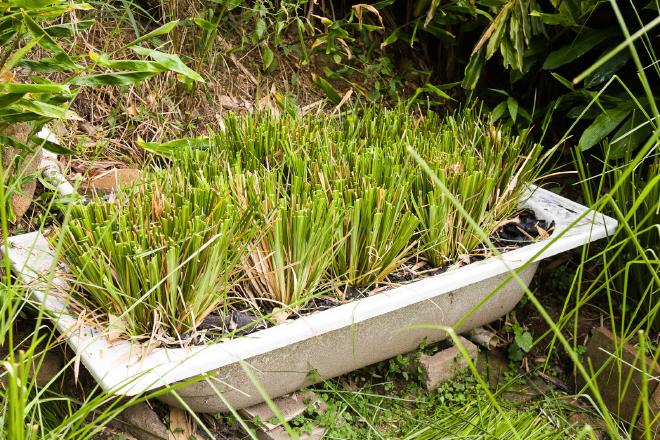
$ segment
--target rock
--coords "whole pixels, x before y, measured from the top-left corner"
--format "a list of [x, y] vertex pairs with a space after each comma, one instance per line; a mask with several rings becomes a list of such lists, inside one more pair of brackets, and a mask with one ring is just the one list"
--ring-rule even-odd
[[[660, 385], [657, 384], [654, 391], [649, 400], [649, 414], [651, 437], [654, 440], [660, 440]], [[643, 414], [640, 413], [633, 436], [637, 440], [642, 440], [646, 438], [644, 432], [647, 427], [644, 420]]]
[[125, 409], [118, 417], [121, 424], [121, 429], [131, 434], [138, 440], [168, 440], [168, 430], [157, 414], [151, 408], [147, 403], [143, 402]]
[[[277, 407], [287, 422], [304, 413], [307, 408], [311, 405], [315, 408], [316, 412], [322, 412], [326, 410], [326, 404], [314, 393], [309, 391], [303, 393], [297, 392], [274, 399], [273, 402]], [[282, 423], [277, 419], [275, 414], [265, 402], [254, 406], [240, 410], [239, 412], [242, 417], [248, 420], [252, 421], [258, 418], [261, 423], [259, 426], [263, 432], [273, 430]]]
[[[20, 219], [27, 211], [30, 207], [35, 190], [37, 181], [34, 176], [38, 170], [42, 156], [42, 149], [36, 146], [33, 152], [25, 152], [16, 148], [2, 145], [0, 145], [0, 154], [2, 157], [2, 167], [6, 171], [4, 185], [12, 178], [20, 178], [23, 183], [19, 188], [15, 188], [11, 201], [11, 207], [13, 215], [10, 219], [13, 224]], [[16, 123], [0, 128], [0, 133], [6, 136], [11, 137], [21, 142], [26, 142], [28, 137], [32, 131], [31, 125], [27, 123]]]
[[[437, 389], [440, 385], [453, 379], [460, 370], [467, 368], [468, 364], [457, 346], [453, 346], [439, 352], [432, 356], [424, 355], [420, 357], [419, 363], [424, 375], [424, 384], [427, 390]], [[475, 359], [479, 352], [477, 346], [463, 337], [459, 337], [461, 343], [468, 353], [471, 359]]]
[[[290, 440], [291, 438], [283, 427], [279, 426], [269, 431], [257, 431], [257, 438], [260, 440]], [[322, 439], [325, 433], [325, 429], [319, 427], [315, 427], [310, 434], [305, 433], [299, 436], [297, 440], [318, 440]]]
[[[43, 343], [40, 343], [35, 350], [33, 355], [29, 360], [31, 364], [28, 376], [30, 379], [34, 379], [35, 383], [40, 387], [46, 387], [53, 378], [61, 374], [64, 366], [63, 355], [62, 351], [57, 347], [46, 350]], [[5, 359], [9, 360], [9, 353], [6, 347], [0, 345], [0, 359]], [[25, 345], [21, 344], [14, 348], [14, 359], [18, 358], [18, 351], [23, 350], [28, 348], [26, 343]], [[7, 384], [7, 374], [1, 374], [4, 370], [0, 368], [0, 384]]]
[[116, 192], [121, 187], [131, 186], [140, 176], [140, 170], [130, 168], [120, 169], [114, 168], [92, 177], [82, 184], [80, 190], [86, 194], [107, 194]]
[[54, 349], [45, 352], [40, 356], [36, 356], [33, 360], [33, 373], [37, 369], [35, 380], [38, 386], [43, 387], [47, 385], [51, 380], [59, 374], [63, 368], [63, 359], [61, 351]]
[[[644, 355], [640, 357], [636, 348], [629, 344], [625, 344], [620, 350], [621, 363], [612, 357], [616, 354], [614, 335], [607, 329], [601, 327], [593, 330], [591, 338], [587, 344], [586, 357], [586, 367], [588, 371], [592, 370], [596, 372], [602, 369], [596, 379], [599, 390], [604, 402], [612, 413], [629, 422], [636, 422], [632, 419], [635, 410], [636, 404], [639, 399], [643, 380], [641, 369], [642, 361], [646, 362], [646, 370], [652, 376], [657, 377], [660, 373], [660, 368]], [[658, 385], [650, 379], [649, 388], [649, 394], [653, 395]], [[630, 382], [627, 387], [625, 394], [620, 395], [619, 390], [623, 390], [630, 375]], [[580, 377], [580, 385], [584, 387], [584, 380]], [[602, 367], [609, 361], [607, 367]], [[622, 342], [618, 341], [619, 347]]]
[[607, 425], [603, 419], [587, 412], [576, 412], [571, 414], [568, 419], [570, 423], [582, 430], [588, 424], [593, 430], [594, 440], [604, 440], [608, 438], [607, 433]]

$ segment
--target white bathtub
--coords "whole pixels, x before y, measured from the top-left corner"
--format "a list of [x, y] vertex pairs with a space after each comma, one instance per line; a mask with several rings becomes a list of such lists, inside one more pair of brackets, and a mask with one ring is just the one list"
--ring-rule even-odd
[[[331, 378], [414, 349], [425, 337], [430, 343], [445, 338], [443, 330], [418, 326], [454, 326], [490, 295], [509, 275], [509, 270], [520, 269], [519, 276], [529, 284], [540, 260], [583, 245], [614, 233], [617, 221], [543, 189], [536, 189], [522, 205], [534, 211], [538, 218], [555, 222], [555, 231], [550, 238], [503, 254], [501, 258], [493, 257], [362, 299], [225, 342], [187, 348], [157, 348], [144, 355], [142, 346], [125, 341], [110, 344], [99, 330], [78, 323], [77, 317], [67, 314], [65, 283], [54, 268], [54, 257], [45, 238], [37, 232], [11, 237], [7, 254], [17, 275], [30, 285], [34, 299], [45, 302], [55, 323], [85, 366], [105, 390], [122, 395], [133, 395], [210, 373], [210, 378], [185, 385], [176, 391], [191, 409], [200, 412], [218, 412], [228, 409], [223, 399], [238, 410], [264, 400], [244, 370], [245, 364], [250, 365], [257, 380], [271, 397], [277, 397], [312, 383], [310, 372], [316, 372], [315, 377]], [[460, 333], [493, 321], [512, 310], [524, 293], [522, 287], [513, 279], [492, 296], [455, 330]], [[182, 406], [171, 393], [159, 397], [170, 405]]]

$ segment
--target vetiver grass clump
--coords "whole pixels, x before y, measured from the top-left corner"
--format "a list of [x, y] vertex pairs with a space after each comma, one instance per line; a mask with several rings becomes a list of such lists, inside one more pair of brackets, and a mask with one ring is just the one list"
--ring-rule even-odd
[[74, 298], [91, 311], [123, 324], [130, 335], [149, 334], [159, 330], [173, 337], [196, 329], [210, 312], [226, 315], [233, 309], [250, 308], [265, 315], [277, 308], [292, 313], [320, 294], [344, 300], [343, 287], [369, 288], [383, 281], [411, 258], [427, 260], [434, 268], [451, 264], [459, 257], [468, 256], [479, 244], [478, 235], [407, 151], [414, 148], [483, 230], [492, 232], [497, 223], [512, 215], [527, 184], [533, 180], [543, 162], [539, 146], [530, 146], [524, 136], [514, 136], [481, 118], [477, 112], [468, 109], [444, 119], [432, 113], [414, 116], [400, 110], [367, 109], [362, 112], [319, 118], [289, 116], [278, 119], [264, 114], [226, 117], [223, 131], [209, 137], [144, 145], [166, 156], [168, 164], [158, 172], [148, 173], [139, 187], [120, 191], [113, 203], [98, 201], [75, 208], [70, 225], [59, 232], [65, 238], [64, 255], [81, 287]]
[[261, 231], [251, 243], [243, 257], [243, 269], [247, 279], [243, 291], [253, 300], [268, 300], [271, 307], [303, 306], [306, 298], [320, 288], [337, 252], [337, 235], [341, 230], [341, 222], [345, 214], [343, 205], [339, 200], [326, 197], [320, 189], [296, 176], [288, 186], [279, 173], [264, 170], [235, 176], [234, 196], [246, 206], [254, 205], [258, 214], [254, 218], [255, 226]]
[[111, 203], [96, 198], [88, 204], [75, 207], [70, 223], [57, 234], [62, 239], [63, 251], [74, 279], [83, 289], [73, 289], [73, 299], [90, 310], [104, 314], [114, 326], [132, 336], [159, 334], [174, 337], [195, 329], [208, 314], [227, 304], [227, 296], [236, 281], [238, 264], [253, 233], [249, 210], [240, 209], [233, 203], [228, 184], [217, 179], [213, 184], [198, 181], [195, 187], [186, 182], [178, 168], [146, 178], [137, 186], [120, 192]]
[[[478, 115], [466, 112], [457, 117], [449, 116], [442, 121], [440, 130], [435, 130], [429, 124], [434, 118], [423, 121], [418, 129], [423, 135], [413, 132], [409, 135], [409, 144], [422, 156], [433, 172], [459, 201], [472, 218], [488, 233], [492, 232], [499, 221], [506, 218], [515, 209], [526, 183], [532, 181], [540, 165], [541, 146], [528, 147], [524, 134], [515, 137], [479, 119]], [[413, 178], [411, 203], [421, 222], [419, 236], [424, 255], [435, 266], [443, 266], [452, 262], [460, 255], [469, 255], [479, 243], [478, 235], [426, 173], [417, 172]]]

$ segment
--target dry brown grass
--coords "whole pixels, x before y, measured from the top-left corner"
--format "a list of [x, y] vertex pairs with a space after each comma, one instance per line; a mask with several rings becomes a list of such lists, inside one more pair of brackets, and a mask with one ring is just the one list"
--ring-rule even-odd
[[[209, 54], [202, 59], [195, 54], [194, 44], [198, 35], [190, 28], [180, 30], [176, 28], [164, 48], [177, 53], [206, 79], [206, 84], [197, 84], [190, 90], [186, 90], [173, 73], [158, 75], [138, 85], [122, 89], [118, 87], [105, 87], [81, 90], [72, 107], [85, 121], [79, 122], [72, 121], [58, 126], [58, 132], [68, 146], [80, 152], [85, 160], [103, 158], [121, 158], [124, 162], [139, 164], [146, 158], [135, 142], [140, 138], [149, 141], [162, 141], [179, 137], [204, 134], [210, 129], [218, 130], [218, 122], [226, 112], [249, 112], [266, 107], [277, 110], [277, 103], [285, 96], [292, 96], [300, 108], [308, 108], [322, 99], [322, 94], [311, 81], [311, 74], [316, 71], [314, 65], [301, 66], [296, 60], [278, 54], [279, 65], [276, 70], [266, 75], [262, 70], [262, 57], [258, 47], [240, 48], [240, 38], [235, 35], [218, 36]], [[79, 35], [73, 44], [78, 53], [100, 52], [113, 53], [136, 37], [128, 22], [117, 21], [116, 14], [94, 12], [95, 24], [86, 32]], [[113, 55], [117, 58], [135, 57], [131, 52], [120, 51]], [[196, 2], [187, 2], [189, 8]], [[161, 13], [171, 15], [169, 10]], [[168, 3], [162, 3], [164, 9]]]

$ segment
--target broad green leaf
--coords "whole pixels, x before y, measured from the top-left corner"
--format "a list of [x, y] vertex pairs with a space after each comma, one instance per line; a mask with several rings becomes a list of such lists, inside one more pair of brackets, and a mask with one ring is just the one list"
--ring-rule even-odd
[[49, 93], [54, 94], [59, 93], [68, 92], [69, 88], [65, 85], [52, 83], [48, 84], [34, 84], [12, 83], [0, 83], [0, 92], [15, 93]]
[[255, 27], [254, 34], [257, 40], [258, 41], [259, 41], [263, 38], [266, 28], [266, 23], [264, 19], [263, 18], [259, 18], [256, 23]]
[[493, 31], [490, 37], [486, 46], [486, 59], [490, 59], [498, 49], [501, 43], [502, 39], [506, 32], [506, 21], [505, 21], [509, 8], [502, 10], [498, 15], [495, 21], [490, 26], [494, 26]]
[[132, 47], [131, 49], [138, 54], [142, 56], [148, 56], [169, 70], [176, 72], [194, 81], [204, 82], [203, 77], [193, 70], [184, 64], [182, 60], [176, 54], [170, 54], [142, 47]]
[[38, 145], [56, 154], [61, 155], [71, 155], [75, 153], [74, 151], [46, 139], [43, 139], [35, 135], [28, 137], [33, 144]]
[[20, 150], [32, 152], [34, 149], [24, 143], [17, 140], [12, 137], [5, 136], [0, 133], [0, 148], [5, 148], [3, 147], [9, 146]]
[[517, 117], [518, 111], [518, 103], [514, 98], [510, 97], [508, 97], [506, 103], [507, 103], [507, 107], [512, 120], [515, 122]]
[[518, 114], [529, 122], [531, 123], [532, 122], [532, 118], [528, 111], [523, 107], [518, 107]]
[[653, 134], [653, 126], [642, 112], [637, 109], [635, 109], [632, 115], [625, 121], [611, 138], [609, 158], [614, 159], [619, 159], [625, 157], [627, 153], [634, 153], [639, 146]]
[[550, 53], [546, 59], [542, 67], [545, 70], [552, 70], [569, 63], [577, 59], [599, 45], [603, 43], [608, 39], [616, 35], [618, 31], [611, 29], [604, 29], [602, 30], [594, 30], [581, 34], [577, 35], [574, 42], [555, 51]]
[[10, 0], [7, 2], [11, 8], [30, 10], [40, 9], [60, 5], [62, 2], [59, 0]]
[[518, 63], [518, 56], [513, 44], [508, 37], [503, 38], [500, 47], [500, 51], [502, 54], [504, 61], [504, 66], [516, 70], [519, 68]]
[[660, 14], [658, 16], [628, 37], [605, 55], [602, 56], [594, 63], [590, 67], [574, 78], [573, 83], [576, 84], [578, 83], [608, 61], [619, 52], [625, 50], [629, 50], [631, 44], [638, 39], [648, 35], [649, 31], [659, 24], [660, 24]]
[[227, 10], [227, 11], [231, 11], [235, 9], [241, 5], [241, 0], [228, 0], [225, 2], [225, 6]]
[[25, 23], [31, 34], [37, 39], [38, 39], [37, 44], [52, 53], [63, 68], [74, 69], [78, 67], [57, 43], [26, 13], [23, 13], [22, 15]]
[[572, 17], [568, 14], [556, 13], [557, 14], [543, 13], [535, 10], [530, 12], [530, 16], [536, 17], [540, 19], [544, 24], [553, 25], [559, 25], [563, 27], [571, 27], [576, 24]]
[[395, 30], [395, 31], [389, 34], [387, 38], [386, 37], [382, 43], [381, 42], [380, 48], [381, 50], [385, 48], [385, 47], [395, 43], [398, 39], [398, 30]]
[[94, 20], [82, 20], [75, 23], [75, 25], [72, 23], [68, 23], [57, 25], [50, 26], [43, 29], [51, 36], [61, 38], [71, 37], [77, 34], [90, 28], [95, 22]]
[[34, 72], [47, 73], [64, 72], [68, 72], [75, 69], [80, 66], [72, 66], [65, 63], [64, 65], [60, 63], [58, 59], [53, 57], [49, 57], [45, 58], [42, 58], [38, 60], [26, 60], [24, 59], [18, 62], [19, 66], [30, 70]]
[[22, 47], [16, 50], [6, 61], [3, 65], [0, 71], [0, 76], [2, 76], [8, 72], [17, 64], [26, 57], [27, 53], [34, 47], [34, 45], [38, 44], [41, 37], [37, 37], [32, 39]]
[[204, 30], [208, 32], [214, 31], [216, 27], [214, 24], [207, 20], [197, 17], [196, 17], [191, 20], [201, 29]]
[[507, 109], [507, 103], [506, 101], [502, 101], [495, 107], [491, 113], [491, 119], [493, 123], [497, 122], [504, 114], [504, 113]]
[[575, 89], [574, 85], [567, 79], [564, 77], [555, 72], [551, 72], [551, 75], [556, 79], [563, 85], [567, 87], [569, 90], [574, 91]]
[[462, 83], [463, 88], [471, 90], [475, 87], [479, 79], [481, 71], [483, 67], [485, 60], [485, 51], [481, 48], [477, 53], [472, 55], [468, 64], [466, 67], [464, 77]]
[[312, 73], [312, 79], [315, 84], [321, 88], [325, 92], [326, 96], [331, 103], [335, 105], [339, 104], [341, 101], [341, 96], [334, 88], [331, 84], [322, 77]]
[[450, 100], [454, 100], [453, 98], [438, 87], [432, 84], [428, 83], [424, 85], [425, 90], [438, 96], [439, 97]]
[[0, 95], [0, 108], [8, 107], [10, 105], [16, 102], [22, 98], [25, 94], [26, 93], [7, 93], [9, 94], [4, 94]]
[[58, 106], [35, 100], [22, 99], [14, 104], [13, 106], [36, 114], [48, 118], [61, 119], [78, 120], [82, 119], [74, 112], [62, 106]]
[[599, 85], [608, 80], [630, 60], [631, 55], [630, 51], [622, 51], [602, 65], [585, 79], [584, 87], [591, 87]]
[[146, 41], [150, 40], [158, 36], [166, 34], [172, 31], [178, 24], [178, 20], [174, 20], [165, 24], [154, 30], [136, 39], [124, 47], [134, 46]]
[[533, 338], [529, 332], [525, 331], [526, 332], [517, 333], [515, 336], [515, 340], [516, 344], [522, 351], [527, 352], [531, 349], [533, 342]]
[[72, 84], [83, 86], [123, 85], [130, 85], [138, 83], [155, 75], [153, 72], [135, 71], [126, 71], [128, 72], [106, 73], [102, 74], [86, 75], [77, 77], [72, 80]]
[[264, 70], [268, 71], [273, 63], [274, 59], [274, 54], [272, 50], [267, 46], [262, 47], [262, 53]]
[[133, 60], [112, 60], [108, 58], [106, 54], [102, 54], [94, 59], [100, 66], [115, 70], [133, 71], [140, 72], [151, 72], [155, 74], [170, 70], [155, 61]]
[[18, 108], [13, 108], [9, 107], [11, 108], [5, 109], [0, 108], [0, 125], [19, 122], [24, 122], [42, 120], [53, 119], [51, 118], [46, 118], [42, 116], [35, 113], [31, 112]]
[[602, 140], [622, 123], [625, 118], [632, 112], [632, 105], [625, 104], [608, 110], [597, 117], [589, 127], [585, 130], [580, 139], [578, 145], [581, 151], [585, 151], [592, 147]]

